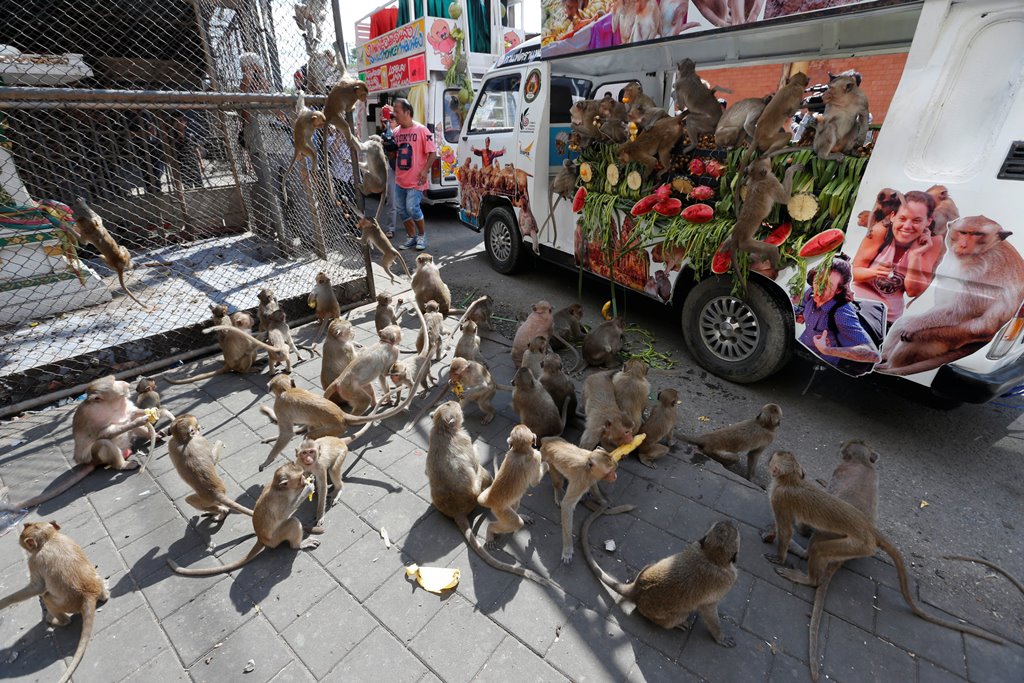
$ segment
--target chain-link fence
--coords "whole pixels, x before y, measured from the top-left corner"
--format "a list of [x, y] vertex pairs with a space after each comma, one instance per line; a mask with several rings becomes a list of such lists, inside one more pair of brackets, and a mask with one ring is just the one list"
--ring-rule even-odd
[[[347, 146], [331, 132], [318, 131], [314, 144], [331, 146], [330, 162], [313, 175], [304, 160], [292, 167], [291, 123], [297, 86], [306, 89], [306, 106], [322, 106], [324, 92], [337, 77], [336, 36], [325, 0], [297, 4], [282, 0], [174, 0], [157, 4], [127, 0], [0, 0], [0, 250], [0, 412], [41, 396], [60, 396], [106, 372], [142, 372], [190, 355], [211, 343], [200, 331], [209, 319], [209, 304], [227, 304], [231, 310], [254, 310], [260, 288], [271, 287], [293, 320], [310, 313], [303, 302], [320, 270], [331, 276], [343, 305], [365, 302], [373, 295], [367, 256], [355, 239], [356, 201]], [[123, 281], [142, 305], [127, 297], [116, 272], [92, 244], [77, 238], [72, 209], [80, 196], [96, 212], [117, 244], [127, 249], [135, 265]], [[333, 192], [328, 192], [327, 171], [333, 173]]]

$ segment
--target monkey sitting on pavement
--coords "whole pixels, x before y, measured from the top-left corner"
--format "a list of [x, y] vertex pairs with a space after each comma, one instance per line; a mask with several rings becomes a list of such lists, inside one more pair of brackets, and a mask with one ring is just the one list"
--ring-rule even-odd
[[616, 371], [604, 371], [589, 375], [583, 383], [582, 398], [585, 417], [584, 431], [580, 438], [580, 446], [585, 449], [592, 449], [600, 445], [609, 450], [628, 444], [633, 440], [636, 427], [631, 418], [616, 403], [612, 378]]
[[81, 635], [74, 656], [58, 683], [67, 683], [81, 663], [92, 635], [97, 605], [108, 600], [111, 594], [104, 581], [79, 545], [61, 532], [56, 521], [26, 523], [19, 538], [19, 545], [29, 553], [29, 585], [0, 600], [0, 610], [39, 595], [45, 608], [45, 621], [52, 626], [65, 626], [70, 623], [72, 614], [78, 613], [82, 615]]
[[[409, 388], [410, 393], [415, 393], [417, 378], [421, 378], [418, 383], [426, 393], [432, 387], [436, 385], [437, 379], [431, 372], [429, 359], [424, 355], [417, 355], [406, 360], [395, 362], [389, 371], [388, 376], [394, 385], [392, 391], [396, 394], [393, 400], [397, 403], [401, 401], [403, 387]], [[427, 372], [421, 374], [424, 364]]]
[[539, 437], [558, 436], [564, 431], [567, 415], [568, 397], [561, 407], [557, 406], [548, 392], [529, 368], [525, 365], [516, 372], [513, 378], [512, 407], [515, 413], [519, 416], [519, 420]]
[[336, 505], [340, 499], [343, 487], [342, 470], [348, 451], [348, 445], [370, 426], [368, 422], [361, 430], [351, 437], [340, 438], [332, 436], [327, 436], [316, 439], [305, 438], [296, 450], [296, 462], [306, 474], [314, 476], [317, 501], [316, 526], [323, 527], [325, 520], [328, 484], [332, 485], [336, 491], [331, 503], [332, 507]]
[[526, 524], [533, 524], [533, 519], [526, 515], [520, 514], [518, 510], [522, 498], [528, 489], [539, 484], [547, 470], [547, 465], [542, 462], [540, 453], [534, 446], [536, 437], [526, 425], [520, 424], [513, 427], [507, 442], [510, 447], [496, 472], [493, 483], [479, 494], [477, 500], [479, 505], [489, 508], [498, 520], [488, 524], [486, 547], [493, 549], [497, 544], [495, 537], [499, 534], [515, 533]]
[[165, 418], [172, 423], [175, 419], [173, 414], [161, 406], [161, 402], [156, 383], [152, 378], [146, 377], [140, 377], [136, 387], [136, 393], [137, 395], [135, 403], [136, 407], [142, 410], [154, 409], [159, 412], [160, 417]]
[[462, 324], [462, 334], [457, 343], [453, 354], [455, 358], [460, 358], [486, 365], [486, 361], [480, 350], [480, 340], [478, 334], [478, 325], [472, 320], [468, 320]]
[[781, 422], [782, 410], [777, 404], [765, 404], [755, 418], [745, 420], [699, 436], [684, 435], [683, 440], [696, 445], [701, 453], [708, 456], [726, 466], [735, 465], [744, 453], [747, 458], [746, 478], [752, 482], [758, 460], [764, 449], [774, 441], [775, 432]]
[[[660, 391], [658, 395], [658, 401], [646, 421], [644, 421], [637, 433], [647, 435], [644, 441], [637, 449], [638, 458], [645, 465], [653, 469], [657, 468], [655, 461], [666, 455], [674, 443], [674, 432], [677, 421], [677, 407], [680, 403], [678, 391], [674, 389], [668, 388]], [[668, 447], [658, 442], [667, 437], [668, 441]]]
[[223, 522], [230, 510], [251, 516], [254, 512], [227, 496], [226, 487], [216, 468], [224, 444], [218, 441], [212, 448], [201, 432], [198, 420], [189, 413], [175, 420], [170, 429], [171, 436], [168, 446], [169, 456], [180, 478], [195, 491], [185, 499], [188, 504], [201, 511], [203, 517], [214, 517], [216, 522]]
[[390, 325], [398, 325], [400, 320], [400, 316], [403, 305], [403, 299], [399, 298], [393, 308], [392, 304], [393, 298], [391, 294], [387, 292], [382, 292], [377, 295], [377, 304], [374, 314], [374, 321], [377, 334], [380, 334], [381, 330]]
[[721, 645], [730, 648], [736, 645], [735, 639], [722, 631], [717, 607], [733, 586], [738, 576], [736, 562], [740, 544], [740, 533], [732, 521], [717, 521], [701, 539], [687, 546], [683, 551], [646, 566], [631, 583], [622, 583], [602, 570], [593, 556], [589, 540], [589, 530], [594, 521], [603, 514], [615, 514], [631, 510], [634, 506], [628, 505], [610, 509], [601, 508], [591, 514], [584, 523], [581, 532], [581, 540], [586, 560], [599, 580], [627, 599], [635, 603], [638, 613], [665, 629], [684, 628], [692, 611], [698, 611], [715, 641]]
[[[317, 539], [303, 539], [304, 530], [301, 523], [294, 515], [304, 499], [314, 491], [314, 486], [305, 476], [303, 469], [298, 464], [290, 462], [276, 469], [272, 481], [265, 485], [253, 511], [252, 524], [258, 540], [245, 557], [231, 564], [207, 568], [182, 568], [168, 557], [167, 563], [175, 573], [188, 576], [208, 576], [234, 571], [245, 565], [267, 548], [275, 548], [286, 541], [293, 550], [316, 549], [321, 542]], [[323, 528], [313, 527], [309, 533], [323, 534]]]
[[635, 426], [643, 423], [643, 414], [646, 407], [650, 390], [650, 384], [646, 378], [647, 372], [647, 367], [640, 359], [631, 359], [624, 364], [622, 369], [612, 376], [612, 381], [616, 403], [623, 412], [629, 416]]
[[[223, 356], [223, 366], [219, 369], [180, 379], [167, 378], [169, 384], [178, 385], [190, 383], [210, 378], [231, 372], [246, 374], [257, 370], [253, 368], [259, 348], [253, 343], [251, 335], [236, 335], [217, 330], [216, 334]], [[234, 326], [245, 332], [252, 332], [252, 319], [246, 314], [239, 312], [229, 317], [225, 305], [213, 305], [210, 307], [212, 314], [212, 327], [219, 330], [226, 326]]]
[[431, 501], [440, 512], [454, 521], [467, 542], [480, 557], [492, 567], [533, 580], [543, 585], [548, 585], [548, 581], [531, 570], [502, 562], [493, 557], [480, 543], [469, 524], [468, 516], [477, 506], [479, 497], [493, 482], [492, 476], [480, 465], [471, 437], [463, 427], [463, 414], [458, 404], [451, 400], [440, 405], [431, 415], [432, 423], [429, 438], [426, 462], [426, 474], [429, 482]]
[[426, 302], [423, 314], [426, 324], [419, 332], [416, 343], [416, 352], [421, 353], [425, 350], [429, 352], [424, 356], [430, 356], [429, 351], [434, 351], [435, 362], [440, 362], [442, 355], [442, 345], [441, 341], [443, 321], [444, 316], [440, 312], [438, 302], [431, 300]]
[[522, 363], [522, 367], [526, 367], [531, 370], [535, 378], [540, 378], [543, 372], [542, 367], [544, 358], [548, 353], [548, 340], [546, 336], [542, 335], [538, 335], [531, 340], [523, 354]]
[[[541, 455], [544, 462], [548, 464], [548, 472], [552, 481], [555, 504], [561, 508], [562, 552], [561, 559], [564, 564], [570, 564], [574, 555], [572, 539], [574, 509], [583, 495], [588, 492], [603, 506], [606, 501], [597, 484], [601, 480], [616, 482], [618, 462], [602, 449], [588, 450], [577, 447], [558, 437], [548, 437], [541, 440]], [[563, 495], [562, 488], [566, 481], [567, 485]]]
[[622, 349], [625, 326], [625, 320], [620, 316], [601, 323], [589, 332], [584, 338], [582, 350], [582, 356], [587, 366], [608, 367], [616, 366], [618, 359], [618, 355]]
[[454, 358], [449, 369], [449, 381], [458, 396], [460, 408], [464, 408], [467, 401], [475, 401], [482, 412], [481, 424], [485, 425], [490, 423], [494, 418], [496, 414], [491, 402], [498, 389], [513, 391], [513, 387], [496, 383], [487, 368], [480, 363], [460, 358]]
[[[891, 557], [897, 571], [902, 596], [915, 615], [943, 627], [977, 636], [1004, 645], [1003, 639], [975, 627], [947, 622], [922, 610], [914, 600], [910, 588], [904, 559], [900, 552], [874, 525], [865, 513], [850, 504], [806, 481], [802, 467], [792, 453], [778, 450], [768, 463], [772, 478], [769, 488], [769, 499], [773, 515], [777, 554], [764, 556], [780, 567], [775, 568], [778, 574], [800, 584], [816, 587], [823, 583], [831, 564], [862, 557], [871, 557], [879, 547]], [[794, 524], [809, 524], [815, 531], [835, 534], [833, 538], [815, 540], [808, 549], [808, 574], [802, 573], [785, 565]]]
[[418, 308], [423, 309], [428, 301], [433, 300], [438, 303], [440, 313], [446, 317], [451, 311], [451, 296], [449, 287], [441, 279], [439, 268], [433, 263], [433, 258], [430, 254], [422, 253], [416, 257], [416, 269], [413, 275], [411, 284]]
[[338, 318], [329, 325], [324, 344], [320, 380], [322, 389], [326, 390], [340, 375], [348, 366], [356, 355], [356, 350], [353, 342], [354, 332], [350, 322], [342, 318]]
[[571, 417], [575, 417], [577, 409], [577, 399], [575, 386], [562, 369], [562, 362], [560, 356], [551, 353], [546, 355], [542, 364], [542, 373], [540, 377], [541, 384], [551, 397], [556, 406], [566, 406], [566, 422]]

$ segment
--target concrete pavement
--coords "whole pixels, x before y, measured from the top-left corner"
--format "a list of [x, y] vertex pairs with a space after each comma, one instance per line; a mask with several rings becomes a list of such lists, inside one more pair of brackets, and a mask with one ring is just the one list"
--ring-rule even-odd
[[[454, 524], [431, 507], [424, 467], [429, 418], [408, 422], [422, 410], [418, 400], [409, 415], [372, 427], [346, 461], [342, 503], [328, 511], [322, 546], [310, 552], [274, 549], [233, 574], [199, 579], [173, 575], [164, 563], [168, 557], [185, 566], [204, 566], [238, 559], [252, 544], [250, 519], [232, 513], [220, 529], [200, 520], [184, 499], [188, 493], [161, 446], [145, 474], [98, 471], [77, 488], [33, 511], [28, 520], [56, 519], [109, 580], [113, 596], [97, 617], [97, 630], [75, 681], [271, 680], [420, 681], [517, 680], [648, 680], [773, 681], [808, 680], [807, 624], [812, 591], [776, 576], [757, 531], [772, 519], [764, 492], [713, 462], [698, 462], [679, 446], [652, 471], [631, 458], [623, 461], [618, 482], [607, 487], [612, 504], [634, 503], [635, 511], [596, 522], [592, 538], [600, 565], [623, 580], [647, 563], [680, 550], [720, 518], [734, 519], [741, 531], [740, 578], [721, 606], [724, 628], [736, 638], [737, 648], [725, 649], [713, 642], [700, 618], [689, 632], [661, 630], [619, 603], [595, 580], [579, 552], [571, 566], [561, 566], [559, 517], [546, 479], [522, 501], [537, 522], [516, 534], [495, 554], [548, 575], [558, 588], [547, 589], [488, 567], [466, 546]], [[1001, 647], [929, 624], [911, 615], [900, 598], [892, 565], [875, 558], [850, 562], [832, 582], [822, 630], [823, 674], [836, 681], [1016, 681], [1024, 667], [1022, 640]], [[250, 507], [269, 476], [255, 469], [270, 447], [259, 442], [277, 431], [257, 409], [267, 402], [266, 374], [222, 377], [194, 386], [175, 387], [159, 382], [165, 406], [176, 414], [196, 414], [208, 439], [227, 443], [221, 469], [231, 495]], [[17, 492], [35, 493], [70, 465], [70, 409], [61, 407], [0, 425], [0, 481]], [[43, 625], [37, 601], [29, 601], [0, 613], [0, 678], [50, 681], [60, 676], [77, 642], [80, 620], [55, 630]], [[498, 418], [483, 428], [475, 405], [466, 408], [467, 424], [485, 466], [506, 449], [505, 440], [515, 420], [508, 393], [498, 392]], [[405, 579], [405, 564], [460, 567], [463, 576], [456, 590], [439, 598]], [[0, 595], [22, 586], [28, 573], [14, 531], [0, 538]], [[507, 346], [491, 339], [482, 346], [498, 382], [508, 382], [513, 374]], [[374, 340], [371, 306], [351, 314], [360, 344]], [[294, 370], [306, 388], [318, 386], [319, 360], [298, 364]], [[171, 371], [178, 374], [219, 366], [217, 357]], [[412, 346], [417, 318], [407, 315], [404, 347]], [[310, 503], [299, 514], [310, 521], [315, 511]], [[386, 549], [380, 529], [386, 529], [393, 545]], [[618, 546], [612, 554], [603, 549], [609, 538]], [[301, 340], [313, 335], [312, 327], [297, 332]]]

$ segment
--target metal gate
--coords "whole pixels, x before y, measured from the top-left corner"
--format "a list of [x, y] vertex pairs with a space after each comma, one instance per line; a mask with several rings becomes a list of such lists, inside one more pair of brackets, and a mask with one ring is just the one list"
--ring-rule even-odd
[[[213, 304], [227, 304], [232, 311], [255, 309], [259, 289], [271, 287], [294, 323], [310, 313], [304, 302], [318, 272], [328, 273], [344, 307], [364, 303], [374, 296], [367, 253], [355, 240], [357, 210], [346, 146], [332, 134], [317, 133], [315, 144], [332, 146], [333, 194], [327, 191], [326, 167], [314, 174], [304, 161], [292, 167], [291, 123], [298, 88], [306, 89], [306, 106], [322, 105], [325, 90], [339, 76], [335, 34], [323, 0], [297, 4], [280, 0], [200, 0], [154, 3], [127, 0], [3, 1], [5, 19], [0, 36], [0, 414], [79, 391], [82, 385], [106, 373], [138, 374], [202, 352], [211, 342], [202, 332]], [[71, 209], [80, 197], [97, 213], [116, 242], [130, 252], [134, 268], [125, 275], [125, 285], [142, 303], [133, 302], [95, 248], [77, 239]]]

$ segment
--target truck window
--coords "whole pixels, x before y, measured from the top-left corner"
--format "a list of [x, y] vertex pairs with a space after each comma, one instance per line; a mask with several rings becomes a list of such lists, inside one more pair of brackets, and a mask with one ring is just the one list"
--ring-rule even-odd
[[458, 137], [461, 127], [461, 121], [458, 112], [458, 89], [455, 88], [451, 89], [446, 89], [443, 93], [443, 136], [446, 141], [453, 144], [458, 142]]
[[592, 85], [590, 81], [584, 79], [560, 76], [552, 76], [551, 81], [551, 89], [550, 124], [570, 124], [570, 108], [575, 102], [585, 99]]
[[630, 81], [621, 81], [623, 82], [604, 83], [598, 86], [594, 91], [592, 98], [595, 99], [602, 99], [606, 93], [610, 93], [612, 97], [618, 101], [621, 101], [624, 88]]
[[517, 73], [490, 78], [484, 85], [470, 120], [469, 133], [488, 133], [502, 131], [512, 131], [516, 120], [517, 112], [517, 97], [521, 83], [521, 75]]

